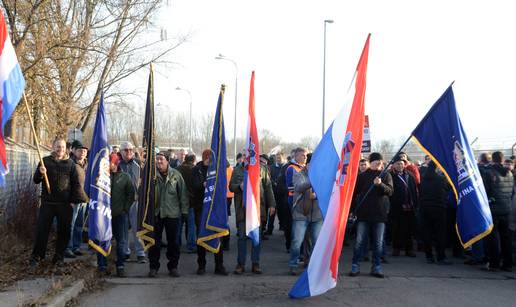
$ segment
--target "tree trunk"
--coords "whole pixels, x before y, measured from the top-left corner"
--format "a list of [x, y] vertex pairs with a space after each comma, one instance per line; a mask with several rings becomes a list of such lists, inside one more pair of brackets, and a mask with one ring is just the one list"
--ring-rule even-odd
[[17, 136], [16, 135], [17, 120], [15, 119], [17, 118], [16, 114], [13, 114], [9, 120], [7, 122], [5, 126], [4, 133], [4, 137], [9, 137], [14, 140], [15, 140]]

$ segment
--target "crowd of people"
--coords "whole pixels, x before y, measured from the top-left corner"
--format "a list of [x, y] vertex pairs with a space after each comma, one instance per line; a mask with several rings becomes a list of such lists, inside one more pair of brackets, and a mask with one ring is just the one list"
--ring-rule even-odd
[[[452, 265], [444, 250], [451, 248], [454, 257], [464, 257], [464, 263], [470, 265], [483, 264], [483, 269], [490, 271], [512, 271], [513, 259], [512, 242], [515, 230], [511, 222], [511, 205], [516, 190], [515, 158], [505, 159], [501, 151], [480, 154], [478, 166], [488, 198], [494, 225], [492, 232], [465, 252], [455, 231], [456, 202], [450, 184], [434, 161], [426, 155], [424, 163], [413, 161], [402, 151], [394, 157], [391, 165], [386, 165], [381, 153], [374, 152], [361, 160], [348, 222], [344, 243], [354, 242], [350, 276], [359, 276], [361, 263], [371, 261], [370, 275], [380, 278], [385, 277], [381, 264], [389, 262], [389, 257], [416, 257], [416, 251], [425, 252], [427, 264]], [[157, 277], [161, 249], [166, 247], [167, 267], [170, 276], [179, 277], [180, 248], [184, 241], [188, 253], [197, 253], [197, 275], [206, 274], [206, 249], [196, 243], [202, 216], [206, 177], [211, 155], [210, 149], [203, 150], [199, 162], [196, 155], [185, 150], [159, 151], [156, 155], [157, 179], [155, 185], [155, 244], [146, 252], [141, 242], [136, 236], [138, 215], [138, 188], [143, 159], [130, 142], [124, 142], [118, 146], [114, 146], [109, 157], [111, 177], [111, 206], [113, 238], [116, 243], [116, 276], [125, 277], [124, 264], [133, 252], [137, 263], [149, 263], [149, 277]], [[288, 260], [289, 274], [298, 275], [308, 264], [323, 223], [323, 217], [308, 174], [312, 154], [302, 147], [292, 150], [288, 156], [281, 152], [270, 156], [260, 155], [260, 201], [261, 217], [260, 242], [268, 239], [275, 229], [276, 219], [283, 234]], [[45, 173], [49, 178], [51, 190], [47, 191], [43, 185], [34, 247], [31, 258], [31, 266], [36, 267], [45, 258], [48, 238], [53, 221], [57, 218], [57, 238], [53, 264], [60, 265], [64, 259], [82, 255], [83, 232], [86, 227], [88, 197], [84, 192], [84, 185], [88, 148], [78, 141], [68, 144], [62, 139], [55, 139], [51, 156], [44, 158], [45, 166], [39, 165], [34, 174], [34, 183], [41, 184]], [[245, 157], [240, 153], [234, 166], [227, 163], [227, 211], [230, 217], [234, 211], [237, 241], [237, 265], [233, 273], [239, 275], [245, 272], [249, 240], [245, 234], [246, 211], [243, 205]], [[222, 239], [222, 248], [215, 255], [215, 274], [225, 276], [229, 274], [224, 265], [224, 252], [230, 249], [230, 234]], [[261, 275], [260, 258], [262, 243], [250, 246], [251, 272]], [[99, 272], [106, 272], [108, 265], [106, 257], [97, 254]]]

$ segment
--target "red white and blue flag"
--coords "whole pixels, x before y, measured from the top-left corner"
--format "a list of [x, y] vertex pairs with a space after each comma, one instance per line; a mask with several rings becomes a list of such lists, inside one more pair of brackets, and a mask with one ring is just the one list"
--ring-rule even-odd
[[258, 135], [256, 126], [255, 115], [254, 81], [255, 75], [254, 70], [252, 73], [250, 86], [249, 113], [247, 133], [247, 141], [245, 149], [246, 157], [244, 163], [244, 200], [243, 204], [245, 208], [246, 216], [246, 235], [252, 240], [253, 245], [257, 246], [260, 240], [259, 236], [260, 222], [260, 163], [259, 154], [260, 156]]
[[4, 129], [7, 122], [10, 118], [16, 107], [22, 95], [25, 85], [25, 81], [12, 44], [9, 37], [5, 20], [2, 12], [0, 12], [0, 100], [0, 119], [1, 123], [0, 128], [0, 187], [5, 186], [5, 176], [8, 172], [7, 157], [4, 139]]
[[290, 298], [303, 298], [322, 294], [336, 286], [338, 271], [338, 262], [341, 254], [344, 235], [354, 188], [357, 176], [363, 136], [367, 63], [369, 47], [370, 34], [367, 39], [354, 76], [352, 87], [355, 91], [350, 93], [350, 100], [339, 113], [325, 134], [312, 156], [309, 171], [309, 176], [313, 189], [317, 196], [324, 218], [324, 222], [309, 262], [309, 266], [303, 273], [289, 292]]

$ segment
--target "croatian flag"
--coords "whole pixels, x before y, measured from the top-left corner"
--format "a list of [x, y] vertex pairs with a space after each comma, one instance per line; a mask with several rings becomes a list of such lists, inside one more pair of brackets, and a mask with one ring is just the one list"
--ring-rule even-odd
[[6, 148], [4, 140], [4, 129], [7, 122], [10, 118], [16, 107], [22, 95], [25, 85], [25, 81], [13, 47], [9, 37], [3, 13], [0, 13], [0, 100], [0, 119], [1, 123], [0, 128], [0, 187], [5, 186], [5, 176], [8, 172], [7, 157]]
[[259, 245], [260, 211], [260, 176], [259, 143], [256, 125], [255, 116], [254, 82], [255, 74], [253, 70], [252, 74], [250, 86], [249, 113], [247, 135], [247, 141], [245, 149], [246, 157], [244, 163], [244, 200], [243, 205], [245, 206], [246, 218], [246, 235], [251, 238], [254, 246]]
[[309, 176], [313, 189], [317, 196], [324, 218], [324, 222], [312, 254], [308, 267], [303, 273], [289, 292], [290, 298], [303, 298], [322, 294], [336, 286], [338, 270], [338, 263], [342, 248], [343, 240], [351, 202], [358, 171], [363, 136], [366, 81], [366, 76], [370, 34], [367, 39], [354, 76], [352, 85], [355, 91], [351, 93], [350, 100], [339, 113], [317, 147], [312, 157], [309, 170]]

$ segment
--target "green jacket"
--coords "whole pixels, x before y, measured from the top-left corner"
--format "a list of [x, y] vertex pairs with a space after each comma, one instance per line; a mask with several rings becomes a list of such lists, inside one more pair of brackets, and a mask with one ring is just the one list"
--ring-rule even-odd
[[135, 192], [130, 176], [126, 173], [120, 171], [115, 173], [111, 173], [111, 206], [112, 216], [118, 216], [125, 213], [128, 213], [130, 208], [134, 201], [135, 196]]
[[155, 215], [164, 218], [179, 218], [183, 214], [188, 214], [189, 204], [188, 193], [186, 185], [179, 171], [169, 167], [167, 176], [165, 180], [158, 172], [155, 193], [155, 198], [156, 202], [155, 207]]
[[[261, 180], [260, 193], [260, 207], [261, 223], [264, 223], [267, 219], [267, 212], [266, 208], [276, 207], [276, 203], [274, 197], [271, 180], [267, 169], [264, 165], [260, 165], [260, 176]], [[245, 209], [243, 206], [243, 191], [240, 187], [240, 183], [242, 183], [244, 178], [244, 167], [240, 164], [234, 168], [229, 187], [230, 191], [235, 193], [234, 195], [234, 199], [236, 215], [236, 223], [245, 221]]]

